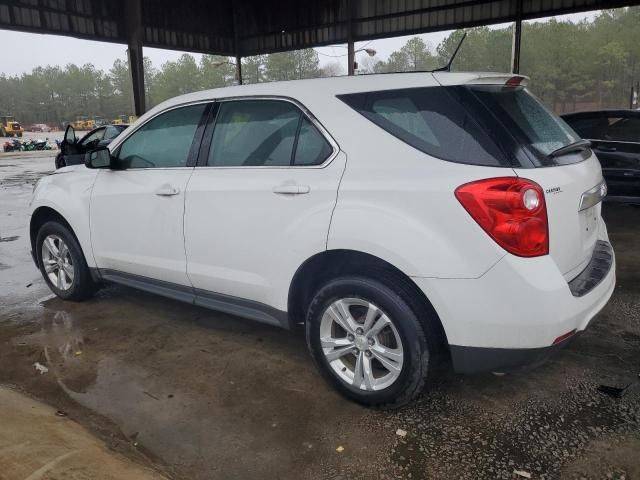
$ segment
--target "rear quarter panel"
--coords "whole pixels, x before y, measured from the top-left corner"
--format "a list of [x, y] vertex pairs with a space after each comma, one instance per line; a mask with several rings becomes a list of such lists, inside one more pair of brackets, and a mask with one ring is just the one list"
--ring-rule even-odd
[[332, 115], [325, 125], [338, 141], [348, 158], [328, 236], [327, 249], [348, 249], [368, 253], [389, 262], [409, 276], [447, 278], [478, 278], [506, 254], [474, 221], [455, 198], [454, 191], [458, 186], [477, 179], [501, 176], [514, 176], [513, 169], [465, 165], [434, 158], [419, 151], [386, 132], [336, 99], [317, 109], [320, 120], [324, 121], [323, 113], [331, 108], [340, 113]]

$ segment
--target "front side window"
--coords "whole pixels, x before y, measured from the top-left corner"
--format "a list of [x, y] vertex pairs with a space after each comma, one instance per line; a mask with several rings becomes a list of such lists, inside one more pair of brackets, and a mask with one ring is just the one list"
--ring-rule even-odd
[[97, 143], [102, 140], [105, 134], [105, 128], [100, 128], [83, 138], [80, 143], [83, 146], [89, 146]]
[[323, 136], [297, 106], [287, 101], [275, 100], [236, 100], [221, 103], [217, 114], [213, 136], [207, 160], [207, 166], [224, 167], [279, 167], [295, 165], [320, 165], [332, 154], [332, 148]]
[[104, 135], [103, 140], [109, 140], [113, 139], [119, 135], [123, 130], [111, 125], [110, 125], [106, 127]]
[[205, 108], [205, 104], [201, 104], [173, 109], [159, 115], [148, 122], [134, 133], [121, 145], [118, 156], [118, 160], [123, 168], [157, 168], [180, 167], [186, 166], [196, 130]]

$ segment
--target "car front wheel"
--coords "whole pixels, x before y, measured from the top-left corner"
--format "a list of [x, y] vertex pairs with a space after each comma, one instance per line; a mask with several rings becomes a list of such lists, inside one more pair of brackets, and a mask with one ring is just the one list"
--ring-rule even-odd
[[66, 226], [55, 221], [49, 221], [40, 228], [36, 241], [36, 254], [38, 258], [38, 264], [44, 279], [51, 290], [62, 299], [79, 301], [89, 297], [95, 292], [95, 286], [81, 248], [76, 239]]
[[424, 331], [409, 302], [386, 284], [369, 278], [352, 276], [340, 278], [330, 281], [317, 292], [309, 307], [306, 326], [307, 343], [313, 358], [323, 376], [344, 395], [357, 402], [368, 406], [390, 408], [402, 406], [416, 397], [424, 387], [429, 361], [429, 350]]

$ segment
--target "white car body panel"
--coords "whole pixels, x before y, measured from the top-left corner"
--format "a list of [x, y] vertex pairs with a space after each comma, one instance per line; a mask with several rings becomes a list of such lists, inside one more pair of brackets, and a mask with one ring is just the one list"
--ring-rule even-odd
[[42, 207], [48, 207], [60, 214], [71, 226], [84, 252], [88, 266], [92, 268], [96, 266], [92, 251], [90, 231], [90, 197], [92, 187], [98, 172], [86, 168], [82, 165], [74, 165], [57, 170], [54, 174], [42, 177], [35, 187], [30, 206], [32, 214]]
[[[296, 271], [305, 260], [326, 249], [327, 233], [336, 201], [338, 186], [346, 161], [346, 155], [340, 152], [330, 163], [322, 168], [293, 167], [289, 168], [211, 167], [196, 168], [188, 186], [186, 203], [185, 232], [188, 274], [195, 288], [256, 301], [286, 312], [289, 287]], [[309, 187], [309, 193], [298, 195], [274, 193], [274, 188], [282, 185], [296, 185]]]
[[[186, 262], [182, 221], [184, 213], [184, 196], [188, 180], [194, 168], [175, 168], [167, 169], [155, 168], [153, 169], [101, 170], [94, 185], [91, 200], [91, 232], [93, 251], [97, 267], [156, 279], [181, 285], [190, 285], [186, 272]], [[158, 195], [158, 190], [175, 187], [179, 193], [170, 196]]]

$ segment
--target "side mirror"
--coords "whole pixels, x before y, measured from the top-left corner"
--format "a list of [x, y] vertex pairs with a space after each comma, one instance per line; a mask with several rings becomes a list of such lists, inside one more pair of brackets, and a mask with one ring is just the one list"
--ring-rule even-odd
[[69, 144], [75, 144], [77, 140], [74, 127], [72, 125], [68, 125], [65, 131], [64, 137], [64, 141], [65, 141]]
[[85, 167], [93, 169], [98, 169], [111, 168], [112, 162], [112, 158], [111, 154], [109, 150], [106, 146], [102, 146], [85, 154]]

